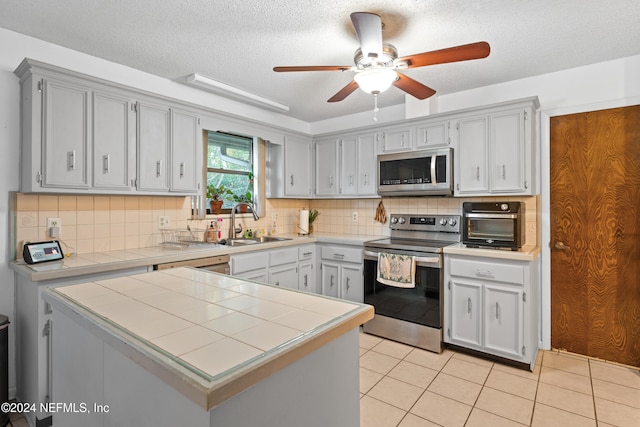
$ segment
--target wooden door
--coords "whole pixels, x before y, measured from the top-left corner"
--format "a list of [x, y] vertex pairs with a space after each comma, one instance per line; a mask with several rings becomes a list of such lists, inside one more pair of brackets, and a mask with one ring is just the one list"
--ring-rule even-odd
[[640, 366], [640, 106], [634, 106], [551, 118], [550, 171], [551, 197], [551, 301], [552, 347], [635, 366]]

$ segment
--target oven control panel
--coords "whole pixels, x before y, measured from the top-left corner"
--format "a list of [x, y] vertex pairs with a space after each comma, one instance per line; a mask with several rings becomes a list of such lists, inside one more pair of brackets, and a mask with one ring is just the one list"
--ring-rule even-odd
[[397, 230], [432, 231], [443, 232], [460, 233], [460, 228], [461, 216], [457, 215], [430, 215], [408, 214], [392, 214], [390, 217], [390, 230]]

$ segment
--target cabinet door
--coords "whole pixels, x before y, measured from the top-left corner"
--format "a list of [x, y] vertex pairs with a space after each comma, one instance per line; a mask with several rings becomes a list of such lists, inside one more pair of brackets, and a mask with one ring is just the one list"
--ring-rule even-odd
[[169, 153], [169, 136], [170, 111], [168, 107], [139, 102], [137, 107], [138, 113], [138, 190], [167, 192], [169, 188], [169, 181], [167, 171], [167, 164]]
[[341, 293], [340, 297], [344, 299], [360, 303], [364, 302], [363, 275], [362, 267], [355, 265], [342, 264], [341, 269]]
[[382, 148], [383, 152], [388, 152], [407, 151], [412, 149], [411, 130], [409, 129], [388, 129], [380, 133], [382, 141]]
[[428, 148], [433, 147], [446, 146], [451, 144], [450, 131], [451, 122], [446, 121], [441, 122], [436, 122], [417, 127], [416, 146], [418, 148]]
[[357, 157], [358, 147], [357, 138], [355, 136], [346, 138], [340, 140], [340, 184], [339, 193], [346, 196], [351, 195], [356, 195], [358, 192], [357, 180], [358, 182], [358, 174], [357, 167], [359, 163]]
[[49, 79], [44, 81], [43, 108], [43, 157], [42, 161], [43, 187], [86, 189], [90, 186], [89, 179], [89, 114], [90, 110], [89, 103], [90, 90], [82, 86]]
[[307, 197], [311, 195], [311, 179], [312, 175], [311, 146], [311, 142], [300, 138], [286, 137], [284, 147], [284, 181], [285, 187], [284, 192], [285, 196], [302, 196]]
[[131, 99], [113, 94], [94, 92], [93, 99], [93, 184], [96, 189], [104, 189], [131, 190], [133, 186], [131, 180], [135, 175], [135, 117], [131, 110]]
[[358, 175], [357, 188], [358, 195], [377, 195], [377, 189], [376, 182], [377, 178], [377, 155], [375, 134], [368, 134], [366, 135], [361, 135], [357, 137], [357, 171]]
[[171, 191], [187, 193], [197, 193], [199, 178], [202, 174], [202, 168], [198, 162], [198, 155], [202, 150], [202, 140], [198, 117], [191, 113], [176, 110], [172, 110], [171, 135]]
[[519, 286], [508, 287], [510, 286], [485, 285], [484, 294], [484, 345], [488, 352], [500, 355], [505, 355], [511, 358], [522, 358], [523, 336], [524, 332], [523, 327], [523, 289]]
[[485, 116], [479, 117], [461, 119], [459, 123], [459, 138], [458, 140], [459, 148], [456, 152], [455, 156], [457, 160], [457, 164], [455, 168], [457, 177], [456, 182], [456, 194], [462, 194], [485, 193], [489, 191], [487, 175], [488, 155], [488, 118]]
[[315, 183], [316, 189], [315, 194], [318, 196], [334, 196], [338, 194], [337, 176], [338, 168], [338, 142], [335, 138], [328, 140], [320, 140], [315, 143]]
[[236, 274], [232, 276], [239, 278], [252, 281], [259, 283], [268, 283], [267, 277], [267, 273], [266, 269], [257, 270]]
[[278, 286], [280, 286], [291, 289], [298, 289], [298, 270], [297, 264], [291, 266], [283, 267], [276, 270], [269, 270], [269, 283]]
[[298, 289], [303, 291], [315, 293], [317, 292], [316, 287], [314, 265], [311, 261], [306, 263], [300, 263], [298, 271]]
[[329, 263], [323, 262], [321, 266], [321, 277], [322, 295], [334, 297], [339, 298], [340, 289], [339, 280], [340, 264]]
[[491, 163], [490, 184], [492, 192], [524, 192], [524, 111], [518, 111], [497, 115], [490, 116], [491, 128], [490, 138], [491, 142], [490, 152], [491, 156]]
[[450, 281], [451, 286], [450, 329], [447, 333], [450, 338], [450, 342], [479, 349], [482, 344], [482, 319], [481, 315], [482, 311], [482, 284], [456, 279]]

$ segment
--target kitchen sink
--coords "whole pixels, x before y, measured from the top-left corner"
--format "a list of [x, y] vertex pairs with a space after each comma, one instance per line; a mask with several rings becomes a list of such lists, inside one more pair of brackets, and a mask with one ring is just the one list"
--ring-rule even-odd
[[227, 239], [225, 244], [228, 246], [235, 246], [250, 245], [264, 243], [283, 241], [291, 240], [291, 238], [278, 237], [270, 236], [261, 236], [263, 237], [249, 238], [245, 238]]

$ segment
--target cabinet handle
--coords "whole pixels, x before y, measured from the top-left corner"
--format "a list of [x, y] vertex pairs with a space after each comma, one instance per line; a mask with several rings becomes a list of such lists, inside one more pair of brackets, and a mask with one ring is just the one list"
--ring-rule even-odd
[[275, 284], [275, 286], [279, 286], [280, 284], [278, 280]]
[[290, 179], [290, 185], [293, 186], [294, 182], [294, 176], [295, 175], [291, 174]]
[[103, 170], [105, 174], [109, 173], [110, 171], [110, 155], [108, 154], [104, 156], [103, 157]]
[[335, 253], [334, 252], [333, 257], [339, 259], [343, 259], [345, 255], [343, 254]]
[[366, 174], [364, 174], [364, 185], [367, 185], [368, 183], [368, 175]]
[[489, 271], [484, 272], [477, 270], [476, 272], [476, 276], [479, 277], [494, 279], [494, 276], [492, 272], [488, 270]]
[[502, 166], [502, 179], [505, 180], [506, 180], [506, 171], [504, 163]]
[[304, 286], [307, 287], [308, 285], [308, 274], [305, 274], [304, 277]]
[[70, 151], [68, 155], [68, 166], [69, 170], [75, 170], [76, 163], [75, 159], [76, 155], [76, 151], [74, 150], [72, 151]]
[[329, 185], [331, 188], [334, 184], [334, 178], [335, 177], [331, 176], [329, 178]]
[[350, 279], [348, 276], [346, 279], [346, 289], [349, 290], [350, 288], [350, 283], [349, 285]]
[[499, 319], [499, 305], [497, 301], [496, 304], [496, 319]]
[[46, 336], [46, 358], [47, 362], [46, 373], [46, 389], [47, 393], [45, 397], [45, 402], [47, 403], [51, 401], [52, 392], [53, 364], [52, 345], [53, 347], [52, 326], [52, 320], [48, 319], [45, 324], [43, 332], [43, 335]]
[[330, 287], [333, 287], [334, 285], [334, 277], [335, 276], [331, 275], [330, 280]]
[[186, 163], [182, 162], [180, 164], [180, 178], [183, 178], [185, 174], [185, 164]]
[[157, 163], [157, 165], [156, 176], [159, 177], [161, 176], [162, 160], [158, 160]]
[[350, 175], [350, 185], [353, 186], [353, 175]]
[[480, 168], [481, 167], [477, 166], [476, 171], [476, 178], [478, 182], [480, 178]]
[[470, 297], [468, 297], [468, 314], [471, 314], [472, 308], [472, 302]]

